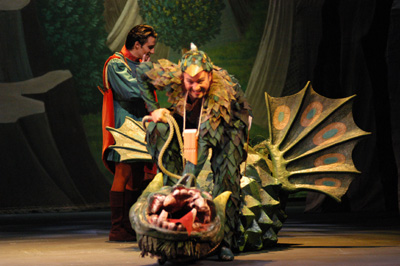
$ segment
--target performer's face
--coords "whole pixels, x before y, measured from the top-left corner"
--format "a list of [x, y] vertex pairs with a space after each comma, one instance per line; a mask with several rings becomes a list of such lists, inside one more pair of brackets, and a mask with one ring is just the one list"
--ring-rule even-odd
[[151, 54], [154, 54], [154, 49], [156, 44], [156, 40], [154, 37], [150, 36], [151, 37], [148, 37], [146, 42], [142, 45], [138, 42], [135, 43], [134, 50], [134, 56], [140, 59], [143, 59], [144, 54], [145, 56], [145, 61], [148, 61], [150, 57]]
[[205, 96], [207, 93], [209, 89], [211, 81], [211, 72], [202, 71], [193, 77], [186, 73], [183, 73], [183, 80], [185, 89], [189, 92], [189, 96], [191, 100], [199, 99]]

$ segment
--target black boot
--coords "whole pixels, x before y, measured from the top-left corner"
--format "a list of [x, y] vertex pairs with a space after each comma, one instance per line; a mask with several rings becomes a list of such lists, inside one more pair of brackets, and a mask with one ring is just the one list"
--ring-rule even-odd
[[124, 209], [124, 192], [120, 192], [110, 191], [110, 198], [111, 216], [111, 220], [112, 226], [109, 235], [109, 241], [136, 241], [136, 234], [133, 235], [126, 230], [123, 225]]
[[234, 259], [234, 255], [230, 248], [223, 246], [223, 248], [222, 246], [218, 255], [219, 259], [219, 260], [224, 261], [232, 261]]
[[124, 208], [123, 225], [127, 232], [135, 236], [136, 236], [136, 234], [132, 227], [129, 217], [129, 213], [130, 209], [137, 200], [141, 193], [138, 191], [125, 190], [124, 199]]

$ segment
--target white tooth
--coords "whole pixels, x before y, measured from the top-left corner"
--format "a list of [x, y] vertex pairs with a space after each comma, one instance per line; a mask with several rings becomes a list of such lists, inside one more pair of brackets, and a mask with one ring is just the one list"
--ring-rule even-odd
[[165, 207], [166, 207], [170, 205], [176, 204], [176, 200], [174, 196], [172, 195], [168, 195], [165, 199], [163, 205]]
[[159, 216], [159, 219], [166, 220], [168, 216], [168, 212], [164, 210], [162, 210]]
[[168, 212], [167, 212], [164, 210], [162, 210], [157, 220], [157, 224], [160, 228], [161, 226], [163, 221], [167, 221], [166, 220], [168, 216]]
[[168, 225], [168, 229], [171, 230], [176, 230], [176, 226], [177, 227], [175, 223], [169, 223]]
[[182, 224], [178, 224], [177, 227], [177, 231], [185, 231], [186, 230]]
[[157, 215], [153, 214], [155, 215], [151, 215], [149, 218], [149, 223], [155, 225], [157, 224], [157, 219], [158, 219]]
[[180, 194], [180, 190], [179, 189], [175, 189], [172, 193], [172, 194], [174, 197]]
[[159, 201], [157, 200], [153, 202], [151, 206], [150, 212], [153, 213], [157, 213], [160, 209], [162, 205], [163, 204]]
[[190, 211], [193, 213], [193, 223], [195, 219], [197, 214], [197, 210], [195, 208]]
[[194, 230], [199, 229], [200, 225], [199, 227], [199, 223], [193, 223], [192, 228]]
[[196, 199], [194, 203], [198, 206], [196, 207], [202, 208], [205, 204], [204, 199], [203, 198], [199, 198], [197, 199]]
[[169, 222], [165, 220], [165, 221], [162, 222], [162, 228], [167, 229], [168, 229], [169, 225]]
[[162, 205], [165, 198], [165, 196], [163, 195], [156, 195], [155, 194], [154, 199], [150, 206], [150, 212], [153, 213], [157, 213], [160, 209]]

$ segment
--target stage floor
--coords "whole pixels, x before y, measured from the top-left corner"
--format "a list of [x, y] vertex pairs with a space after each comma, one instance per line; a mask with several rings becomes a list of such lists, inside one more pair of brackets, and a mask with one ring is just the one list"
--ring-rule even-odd
[[[332, 213], [328, 214], [303, 214], [300, 206], [289, 206], [287, 210], [288, 218], [279, 234], [278, 246], [268, 250], [238, 254], [229, 265], [379, 265], [400, 265], [400, 220], [398, 216], [389, 214], [370, 215], [365, 213], [349, 214]], [[0, 215], [0, 265], [135, 265], [158, 265], [157, 259], [148, 257], [142, 258], [136, 242], [128, 242], [122, 243], [108, 242], [109, 219], [110, 213], [105, 210], [101, 211], [75, 212], [69, 213], [4, 214]], [[227, 263], [217, 261], [217, 257], [211, 257], [205, 260], [195, 262], [189, 265], [228, 265]]]

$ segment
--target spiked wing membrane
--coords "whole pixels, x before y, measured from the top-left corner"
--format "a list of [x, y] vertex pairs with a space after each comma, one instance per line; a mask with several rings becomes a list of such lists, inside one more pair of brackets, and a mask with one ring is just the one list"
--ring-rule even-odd
[[141, 161], [146, 162], [152, 162], [152, 157], [148, 152], [146, 147], [145, 136], [146, 135], [145, 130], [140, 122], [136, 121], [130, 117], [126, 117], [124, 124], [118, 129], [110, 127], [106, 128], [113, 136], [117, 144], [110, 146], [110, 147], [118, 152], [121, 156], [121, 162], [127, 162], [125, 163]]
[[352, 151], [359, 139], [367, 133], [359, 129], [354, 123], [351, 110], [352, 97], [341, 99], [331, 99], [318, 95], [308, 83], [303, 90], [294, 95], [277, 99], [266, 94], [266, 101], [268, 113], [268, 121], [267, 139], [254, 147], [248, 147], [247, 167], [241, 171], [245, 173], [241, 180], [241, 187], [244, 200], [241, 211], [241, 225], [242, 237], [240, 243], [240, 250], [258, 250], [276, 244], [278, 231], [282, 228], [286, 215], [280, 203], [280, 194], [282, 190], [289, 193], [301, 190], [311, 190], [324, 193], [339, 201], [358, 172], [352, 160]]
[[324, 193], [339, 201], [348, 188], [354, 177], [359, 171], [355, 168], [352, 158], [352, 151], [359, 138], [369, 133], [358, 128], [353, 119], [352, 110], [352, 97], [340, 99], [330, 99], [317, 94], [309, 83], [298, 93], [287, 97], [275, 98], [266, 94], [266, 101], [268, 113], [268, 135], [263, 144], [269, 152], [272, 163], [272, 172], [284, 189], [290, 192], [301, 190], [312, 190]]

